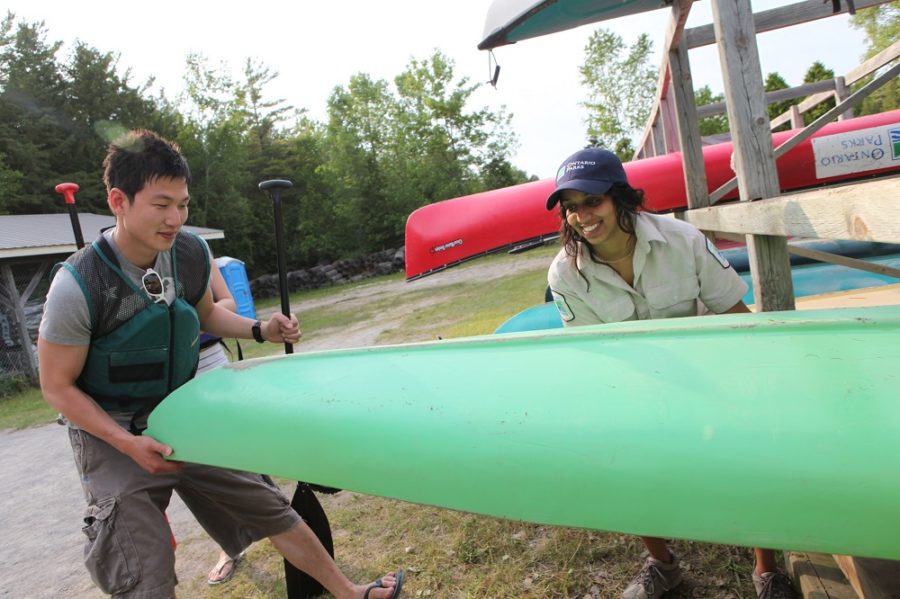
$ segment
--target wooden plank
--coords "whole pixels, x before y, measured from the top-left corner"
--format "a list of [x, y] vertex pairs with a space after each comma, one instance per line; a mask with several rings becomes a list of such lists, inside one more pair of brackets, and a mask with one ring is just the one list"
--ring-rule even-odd
[[834, 555], [833, 558], [855, 592], [855, 595], [861, 599], [866, 599], [865, 594], [862, 588], [855, 566], [853, 557], [844, 555]]
[[663, 130], [665, 141], [666, 153], [675, 152], [681, 150], [677, 124], [678, 116], [675, 109], [671, 78], [668, 84], [669, 89], [665, 98], [661, 100], [660, 109]]
[[[900, 39], [887, 48], [844, 75], [845, 84], [850, 85], [900, 57]], [[811, 96], [799, 104], [798, 108], [800, 112], [805, 112], [833, 95], [827, 92], [822, 92]], [[785, 113], [772, 120], [770, 125], [773, 129], [790, 120], [790, 115]]]
[[[900, 278], [900, 269], [893, 268], [880, 264], [876, 264], [838, 254], [809, 249], [788, 243], [787, 249], [790, 254], [806, 257], [817, 261], [841, 265], [866, 271]], [[744, 236], [739, 234], [722, 232], [716, 232], [716, 238], [741, 243], [745, 242]]]
[[[759, 58], [753, 27], [753, 14], [749, 3], [743, 0], [712, 0], [715, 32], [722, 70], [730, 127], [732, 135], [740, 197], [742, 202], [778, 196], [780, 192], [772, 145]], [[757, 309], [763, 311], [790, 310], [794, 308], [794, 295], [785, 237], [748, 236], [747, 244]]]
[[[837, 77], [834, 79], [835, 85], [835, 94], [836, 104], [839, 104], [845, 101], [850, 95], [850, 91], [847, 85], [844, 77]], [[852, 109], [848, 109], [838, 116], [837, 120], [840, 121], [854, 118], [854, 112]]]
[[900, 57], [900, 39], [860, 65], [850, 71], [844, 76], [847, 84], [849, 85], [869, 75], [883, 66]]
[[791, 127], [795, 129], [804, 127], [805, 122], [799, 109], [796, 105], [792, 105], [789, 110]]
[[47, 261], [42, 261], [37, 269], [34, 273], [28, 285], [21, 295], [21, 304], [23, 308], [38, 285], [40, 284], [49, 268], [53, 265], [53, 262]]
[[[833, 16], [834, 14], [831, 3], [818, 0], [807, 0], [807, 1], [759, 12], [754, 15], [754, 29], [757, 34]], [[716, 39], [713, 25], [709, 24], [688, 29], [683, 32], [689, 49], [700, 47], [716, 43]], [[891, 0], [855, 0], [855, 6], [856, 10], [887, 3]], [[846, 12], [847, 3], [842, 3], [841, 13]]]
[[848, 267], [869, 272], [900, 278], [900, 269], [890, 267], [885, 265], [872, 263], [859, 259], [844, 256], [837, 254], [799, 247], [788, 244], [788, 252], [791, 254], [806, 257], [819, 261]]
[[[796, 4], [760, 12], [754, 15], [755, 31], [759, 33], [832, 16], [833, 12], [831, 5], [817, 0], [808, 0]], [[688, 12], [677, 4], [673, 9], [673, 19], [669, 24], [667, 30], [667, 39], [662, 48], [671, 49], [680, 41], [685, 41], [689, 49], [716, 43], [715, 33], [713, 24], [687, 29], [678, 26], [679, 15], [677, 11]], [[651, 127], [658, 117], [660, 102], [665, 97], [669, 78], [668, 61], [664, 52], [658, 80], [656, 97], [646, 126], [639, 140], [634, 158], [648, 157], [643, 149], [648, 148], [651, 135]], [[900, 50], [900, 40], [890, 47], [849, 72], [845, 76], [846, 84], [850, 85], [895, 58]], [[805, 100], [801, 105], [801, 113], [830, 97], [831, 93], [819, 93]], [[857, 10], [886, 3], [890, 0], [856, 0], [855, 6]], [[773, 129], [790, 120], [790, 113], [785, 113], [774, 120], [771, 125]], [[679, 0], [680, 4], [691, 4], [685, 0]]]
[[[669, 76], [668, 63], [666, 59], [660, 72], [660, 76], [657, 85], [657, 90], [655, 99], [646, 125], [637, 146], [638, 148], [647, 147], [651, 135], [655, 135], [657, 131], [661, 131], [662, 121], [660, 106]], [[659, 146], [658, 141], [662, 137], [658, 136], [652, 140], [654, 148], [656, 148], [656, 155], [664, 154], [665, 152], [659, 152]], [[639, 150], [632, 159], [638, 159], [648, 156], [641, 156]]]
[[752, 200], [779, 195], [778, 178], [772, 148], [772, 137], [768, 125], [767, 108], [763, 100], [764, 90], [757, 47], [752, 32], [747, 32], [747, 20], [751, 17], [749, 3], [733, 0], [714, 0], [712, 4], [719, 41], [718, 48], [726, 96], [727, 112], [732, 134], [740, 190], [742, 200]]
[[[671, 15], [667, 25], [666, 36], [663, 45], [663, 53], [656, 90], [656, 96], [646, 125], [637, 145], [638, 149], [633, 159], [648, 157], [646, 150], [650, 145], [651, 137], [658, 132], [654, 129], [661, 120], [660, 104], [668, 90], [668, 83], [670, 76], [667, 55], [668, 50], [680, 45], [683, 35], [684, 28], [693, 0], [677, 0], [673, 5]], [[657, 155], [665, 154], [665, 151], [660, 151], [658, 143], [660, 139], [657, 135], [652, 141]]]
[[661, 119], [657, 118], [652, 127], [652, 140], [653, 156], [664, 155], [665, 153], [665, 143], [664, 132], [663, 134]]
[[[843, 102], [830, 109], [817, 118], [804, 129], [798, 132], [778, 146], [774, 151], [775, 159], [779, 158], [810, 137], [829, 123], [838, 115], [862, 103], [865, 98], [900, 74], [900, 61], [855, 92]], [[737, 177], [731, 179], [710, 194], [710, 203], [715, 204], [735, 187]]]
[[829, 239], [851, 239], [895, 243], [900, 243], [900, 178], [893, 176], [868, 181], [816, 189], [750, 203], [741, 202], [684, 212], [684, 219], [701, 229], [743, 234], [773, 235]]
[[801, 596], [805, 599], [858, 599], [853, 587], [848, 583], [834, 559], [827, 555], [819, 553], [793, 552], [785, 552], [785, 563], [787, 571], [794, 581], [795, 587], [799, 589]]
[[[827, 79], [829, 80], [820, 81], [789, 88], [777, 90], [765, 93], [765, 101], [767, 105], [770, 104], [796, 98], [809, 96], [811, 94], [829, 90], [834, 91], [837, 85], [835, 79]], [[702, 106], [697, 109], [698, 117], [703, 118], [723, 113], [727, 111], [726, 102], [717, 102]]]
[[888, 560], [835, 555], [834, 558], [847, 578], [860, 599], [876, 599], [900, 597], [900, 562]]
[[672, 3], [672, 8], [671, 17], [668, 22], [667, 25], [663, 48], [666, 51], [671, 51], [681, 46], [686, 22], [687, 20], [694, 0], [677, 0]]
[[688, 208], [699, 208], [709, 206], [708, 182], [704, 162], [691, 73], [687, 50], [682, 44], [670, 51], [669, 56], [673, 95], [677, 117], [677, 126], [682, 154], [682, 160]]

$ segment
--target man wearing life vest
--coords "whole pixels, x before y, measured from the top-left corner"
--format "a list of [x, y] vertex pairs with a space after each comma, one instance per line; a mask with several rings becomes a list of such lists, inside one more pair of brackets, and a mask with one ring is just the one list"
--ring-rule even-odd
[[165, 460], [174, 450], [143, 434], [149, 413], [163, 398], [191, 378], [197, 368], [200, 328], [220, 337], [253, 338], [259, 342], [296, 343], [301, 334], [296, 318], [276, 314], [265, 323], [246, 318], [214, 304], [209, 287], [210, 254], [204, 240], [181, 230], [188, 216], [190, 170], [178, 147], [149, 131], [133, 131], [111, 145], [104, 163], [109, 208], [116, 218], [116, 225], [56, 268], [47, 298], [38, 341], [41, 387], [45, 400], [59, 412], [66, 424], [87, 503], [84, 519], [86, 565], [97, 587], [116, 597], [166, 599], [175, 596], [174, 552], [164, 512], [175, 489], [207, 531], [226, 551], [242, 549], [232, 547], [234, 519], [257, 540], [268, 537], [286, 559], [321, 582], [337, 598], [389, 599], [399, 596], [403, 573], [389, 574], [370, 586], [354, 584], [340, 571], [314, 535], [290, 507], [287, 497], [261, 477], [233, 470]]

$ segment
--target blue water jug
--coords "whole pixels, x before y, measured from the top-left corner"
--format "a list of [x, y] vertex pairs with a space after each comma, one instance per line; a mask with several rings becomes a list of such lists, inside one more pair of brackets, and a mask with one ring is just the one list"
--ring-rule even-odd
[[216, 257], [215, 261], [220, 270], [227, 285], [236, 303], [236, 313], [246, 317], [256, 319], [256, 312], [244, 263], [238, 259], [226, 256]]

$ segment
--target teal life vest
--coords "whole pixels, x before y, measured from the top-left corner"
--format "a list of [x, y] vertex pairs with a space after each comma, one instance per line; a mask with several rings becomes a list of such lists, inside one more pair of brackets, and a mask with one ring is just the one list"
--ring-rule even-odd
[[199, 348], [199, 321], [195, 306], [202, 299], [210, 273], [209, 257], [203, 242], [193, 234], [180, 232], [170, 251], [173, 277], [176, 288], [176, 300], [171, 304], [157, 303], [122, 271], [110, 244], [103, 236], [55, 267], [67, 269], [79, 284], [85, 297], [91, 320], [91, 342], [83, 369], [75, 384], [107, 411], [148, 413], [167, 395], [192, 378], [197, 368]]

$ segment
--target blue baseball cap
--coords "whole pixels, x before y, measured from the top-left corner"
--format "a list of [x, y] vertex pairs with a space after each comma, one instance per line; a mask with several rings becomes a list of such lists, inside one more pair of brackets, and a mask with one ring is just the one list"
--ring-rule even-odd
[[615, 183], [627, 183], [627, 178], [622, 163], [616, 155], [608, 150], [593, 147], [581, 150], [567, 158], [560, 167], [556, 176], [556, 190], [547, 198], [546, 208], [551, 211], [559, 201], [561, 193], [566, 190], [575, 190], [586, 194], [599, 195], [606, 194]]

